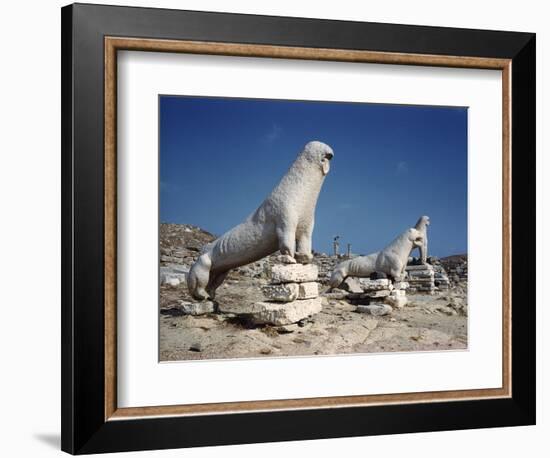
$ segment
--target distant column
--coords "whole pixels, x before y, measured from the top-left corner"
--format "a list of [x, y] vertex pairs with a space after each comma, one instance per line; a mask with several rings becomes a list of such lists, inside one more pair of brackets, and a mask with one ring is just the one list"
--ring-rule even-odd
[[351, 245], [349, 242], [347, 245], [347, 258], [350, 258], [351, 256]]
[[334, 256], [338, 256], [339, 254], [339, 243], [340, 235], [339, 237], [338, 235], [334, 237], [333, 242], [333, 248]]

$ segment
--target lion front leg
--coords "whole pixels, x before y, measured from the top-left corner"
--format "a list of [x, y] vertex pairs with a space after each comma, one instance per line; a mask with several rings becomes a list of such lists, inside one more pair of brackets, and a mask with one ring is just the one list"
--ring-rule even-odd
[[279, 250], [282, 255], [287, 255], [293, 258], [295, 257], [296, 245], [296, 228], [289, 224], [283, 224], [277, 227], [276, 231], [278, 242], [278, 246]]
[[218, 287], [223, 283], [229, 272], [229, 271], [218, 273], [214, 275], [210, 274], [210, 279], [205, 289], [211, 299], [215, 299], [215, 294]]
[[295, 257], [296, 261], [303, 264], [307, 264], [311, 263], [313, 259], [312, 250], [312, 240], [313, 224], [306, 231], [302, 231], [297, 235], [296, 246], [296, 252]]
[[396, 282], [400, 282], [404, 281], [405, 275], [405, 268], [406, 266], [400, 263], [398, 266], [396, 266], [391, 270], [390, 275], [394, 280]]

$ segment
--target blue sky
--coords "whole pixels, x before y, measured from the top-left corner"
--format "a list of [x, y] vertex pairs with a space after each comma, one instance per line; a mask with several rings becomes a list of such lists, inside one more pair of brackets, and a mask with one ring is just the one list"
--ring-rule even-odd
[[341, 251], [351, 242], [353, 253], [367, 254], [381, 249], [406, 228], [413, 226], [420, 215], [430, 215], [429, 240], [430, 255], [442, 256], [467, 252], [467, 109], [463, 107], [445, 107], [196, 97], [160, 96], [160, 222], [192, 224], [218, 235], [238, 224], [256, 209], [285, 173], [304, 145], [311, 140], [323, 141], [333, 148], [335, 155], [317, 203], [313, 245], [315, 251], [330, 252], [334, 235], [340, 235]]

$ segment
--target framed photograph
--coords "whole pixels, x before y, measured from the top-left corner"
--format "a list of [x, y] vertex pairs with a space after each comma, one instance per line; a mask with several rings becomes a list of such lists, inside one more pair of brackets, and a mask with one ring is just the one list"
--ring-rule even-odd
[[62, 8], [62, 450], [77, 454], [535, 424], [535, 34], [525, 33], [75, 4]]

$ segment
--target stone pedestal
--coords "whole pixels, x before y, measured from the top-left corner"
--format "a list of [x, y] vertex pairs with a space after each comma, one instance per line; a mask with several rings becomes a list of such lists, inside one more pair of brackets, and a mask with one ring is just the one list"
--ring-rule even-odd
[[373, 280], [365, 278], [358, 278], [353, 280], [356, 282], [358, 290], [354, 290], [348, 294], [348, 300], [353, 304], [361, 306], [384, 303], [386, 298], [390, 296], [394, 288], [392, 282], [388, 279], [377, 279]]
[[277, 326], [283, 326], [296, 323], [305, 318], [318, 313], [322, 310], [321, 299], [320, 297], [310, 299], [294, 300], [295, 301], [285, 303], [281, 302], [272, 302], [264, 301], [253, 304], [249, 312], [252, 317], [253, 322], [260, 324], [269, 324]]
[[434, 273], [434, 269], [432, 265], [428, 264], [421, 265], [410, 265], [406, 267], [407, 277], [407, 281], [409, 284], [409, 292], [417, 292], [427, 294], [434, 294], [435, 290]]
[[[393, 307], [401, 308], [407, 304], [406, 290], [410, 285], [406, 282], [399, 282], [393, 283], [388, 279], [376, 279], [374, 280], [362, 278], [355, 280], [361, 291], [348, 293], [347, 298], [349, 302], [358, 306], [358, 312], [359, 307], [373, 305], [389, 305]], [[380, 309], [372, 308], [372, 310], [384, 310], [384, 314], [389, 313], [387, 306]], [[360, 309], [363, 311], [368, 309]]]
[[271, 324], [277, 326], [284, 326], [296, 323], [310, 316], [320, 312], [322, 308], [318, 285], [318, 267], [313, 264], [277, 264], [271, 268], [271, 283], [263, 287], [262, 291], [266, 300], [253, 304], [245, 312], [256, 324]]

